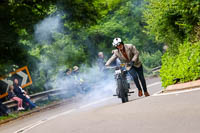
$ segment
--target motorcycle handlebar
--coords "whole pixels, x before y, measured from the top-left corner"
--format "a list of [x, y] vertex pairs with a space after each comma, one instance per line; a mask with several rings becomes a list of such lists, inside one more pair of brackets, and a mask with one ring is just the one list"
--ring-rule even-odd
[[130, 67], [132, 65], [129, 63], [121, 63], [120, 66], [105, 66], [105, 68], [110, 69], [114, 69], [122, 67]]
[[113, 69], [117, 70], [124, 67], [128, 70], [131, 68], [131, 64], [129, 63], [124, 63], [120, 64], [120, 66], [105, 66], [105, 69]]
[[116, 66], [106, 66], [105, 69], [116, 69], [118, 67]]

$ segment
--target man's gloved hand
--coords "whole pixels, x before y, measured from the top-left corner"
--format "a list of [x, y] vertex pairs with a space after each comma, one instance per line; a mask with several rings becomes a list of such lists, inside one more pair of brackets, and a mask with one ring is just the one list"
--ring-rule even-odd
[[134, 61], [132, 61], [129, 63], [131, 67], [132, 66], [134, 65]]

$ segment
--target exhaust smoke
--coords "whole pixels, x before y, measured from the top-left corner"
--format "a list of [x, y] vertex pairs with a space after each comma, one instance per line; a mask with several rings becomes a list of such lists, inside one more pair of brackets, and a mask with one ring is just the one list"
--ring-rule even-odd
[[[50, 55], [48, 52], [44, 51], [42, 55], [40, 57], [41, 62], [42, 63], [38, 64], [38, 69], [40, 72], [44, 72], [44, 76], [48, 79], [44, 82], [46, 82], [44, 86], [46, 90], [51, 89], [59, 89], [63, 90], [63, 94], [67, 97], [77, 97], [78, 99], [78, 104], [83, 105], [97, 101], [98, 101], [105, 98], [110, 97], [114, 94], [115, 94], [116, 84], [114, 79], [114, 75], [113, 73], [108, 71], [102, 72], [98, 67], [95, 62], [92, 67], [90, 67], [80, 66], [81, 69], [78, 75], [74, 75], [66, 76], [63, 71], [66, 67], [67, 66], [58, 65], [58, 61], [59, 55], [61, 56], [68, 57], [68, 53], [63, 53], [65, 52], [61, 51], [58, 54], [52, 47]], [[61, 21], [61, 15], [56, 15], [58, 16], [50, 16], [46, 18], [35, 26], [35, 32], [34, 36], [36, 41], [38, 42], [40, 46], [42, 45], [46, 47], [47, 43], [48, 45], [47, 50], [49, 50], [48, 47], [54, 46], [53, 37], [52, 35], [55, 33], [58, 33], [63, 30], [63, 25]], [[55, 57], [51, 56], [50, 57], [51, 54], [55, 56]], [[92, 50], [91, 53], [93, 53]], [[61, 40], [63, 39], [62, 37]]]

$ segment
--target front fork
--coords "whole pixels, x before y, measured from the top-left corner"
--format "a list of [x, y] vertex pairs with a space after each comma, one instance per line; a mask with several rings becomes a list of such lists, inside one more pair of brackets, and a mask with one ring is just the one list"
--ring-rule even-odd
[[[120, 98], [120, 89], [123, 89], [125, 94], [127, 94], [128, 95], [130, 87], [130, 85], [126, 79], [122, 79], [122, 77], [118, 77], [116, 80], [118, 83], [119, 81], [117, 80], [122, 80], [119, 82], [121, 82], [121, 86], [117, 86], [116, 91], [117, 96]], [[119, 78], [120, 78], [121, 79], [119, 79]]]

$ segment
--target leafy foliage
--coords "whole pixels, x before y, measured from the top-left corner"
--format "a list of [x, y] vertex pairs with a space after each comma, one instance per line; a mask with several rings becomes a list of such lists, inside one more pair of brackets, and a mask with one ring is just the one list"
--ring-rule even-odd
[[[47, 1], [43, 0], [10, 0], [8, 1], [3, 1], [0, 7], [0, 16], [2, 21], [0, 23], [0, 53], [1, 57], [0, 62], [0, 75], [3, 75], [13, 70], [13, 65], [20, 67], [26, 65], [28, 65], [34, 83], [31, 90], [31, 93], [44, 90], [47, 81], [52, 81], [55, 79], [55, 75], [61, 70], [77, 65], [79, 66], [83, 64], [90, 65], [96, 60], [97, 52], [102, 51], [109, 57], [113, 48], [111, 44], [114, 37], [121, 37], [125, 43], [132, 43], [141, 51], [143, 60], [146, 66], [151, 68], [160, 63], [160, 60], [158, 59], [161, 55], [162, 44], [156, 45], [152, 38], [148, 36], [143, 32], [145, 23], [142, 19], [142, 13], [145, 9], [143, 0], [85, 0], [51, 0]], [[42, 27], [43, 33], [50, 38], [46, 39], [40, 34], [36, 33], [37, 26], [43, 22], [48, 18], [54, 17], [55, 16], [60, 17], [59, 26], [62, 27], [58, 30], [51, 30], [52, 25], [46, 28], [46, 22]], [[42, 39], [36, 39], [36, 34]]]
[[154, 68], [161, 65], [161, 60], [162, 52], [158, 50], [158, 51], [152, 54], [151, 54], [147, 52], [143, 52], [141, 55], [141, 59], [144, 65], [149, 68]]
[[166, 52], [162, 58], [162, 67], [160, 71], [162, 79], [163, 86], [166, 87], [169, 85], [176, 83], [176, 80], [174, 79], [180, 79], [180, 82], [185, 82], [198, 79], [200, 76], [200, 42], [192, 44], [193, 43], [187, 43], [187, 42], [185, 43], [180, 45], [178, 52], [180, 53], [175, 56], [171, 54], [168, 52]]
[[130, 43], [135, 45], [139, 51], [145, 51], [150, 53], [154, 53], [155, 52], [159, 49], [161, 50], [162, 49], [162, 45], [155, 45], [155, 42], [154, 44], [151, 38], [150, 38], [143, 32], [144, 28], [143, 26], [145, 25], [143, 21], [142, 20], [142, 14], [144, 6], [142, 2], [142, 1], [137, 0], [133, 0], [133, 1], [124, 2], [122, 6], [117, 10], [111, 13], [100, 21], [99, 21], [98, 25], [91, 26], [87, 31], [89, 37], [93, 44], [100, 44], [96, 46], [99, 48], [97, 49], [108, 49], [109, 52], [112, 48], [112, 42], [113, 38], [117, 37], [121, 37], [124, 41], [124, 43]]
[[168, 47], [167, 51], [162, 58], [162, 68], [160, 72], [161, 78], [162, 78], [163, 86], [166, 87], [177, 82], [175, 79], [180, 79], [180, 82], [184, 82], [197, 79], [200, 77], [199, 72], [200, 74], [199, 67], [199, 56], [200, 52], [199, 47], [199, 30], [200, 19], [199, 15], [200, 9], [200, 1], [194, 0], [146, 0], [147, 4], [147, 9], [144, 13], [144, 18], [147, 24], [146, 27], [146, 31], [149, 35], [154, 36], [156, 41], [165, 43]]
[[146, 26], [147, 30], [147, 34], [148, 33], [154, 36], [158, 42], [163, 42], [167, 44], [172, 51], [173, 49], [175, 53], [177, 48], [180, 43], [182, 43], [186, 39], [192, 39], [191, 35], [194, 31], [194, 26], [199, 25], [200, 19], [199, 14], [200, 10], [199, 5], [200, 7], [200, 1], [194, 0], [147, 0], [147, 9], [144, 13], [144, 16], [146, 21], [148, 25]]

